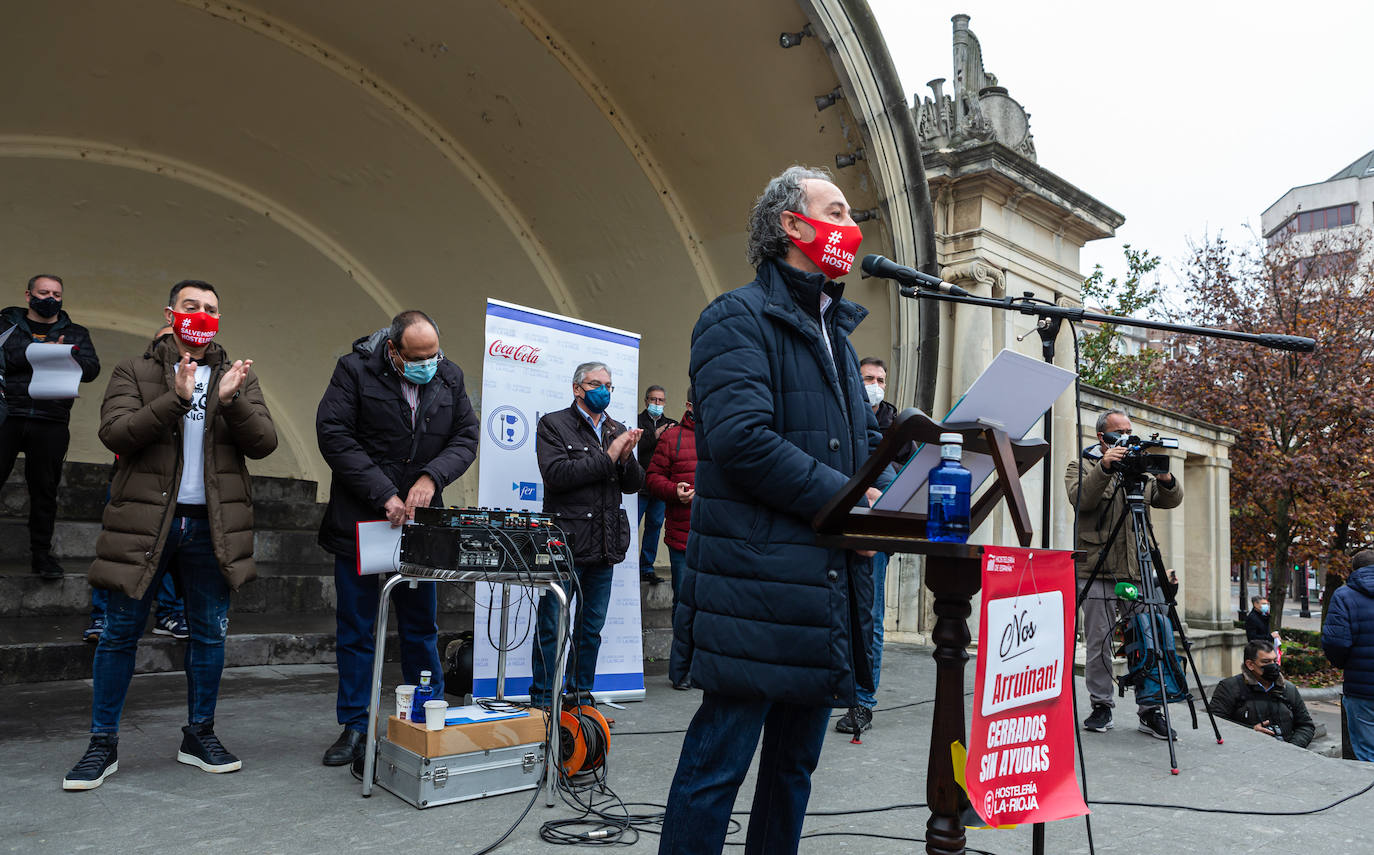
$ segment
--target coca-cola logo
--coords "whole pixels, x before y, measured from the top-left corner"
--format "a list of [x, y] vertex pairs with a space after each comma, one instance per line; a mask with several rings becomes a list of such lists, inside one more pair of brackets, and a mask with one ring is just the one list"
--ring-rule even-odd
[[490, 355], [509, 359], [518, 362], [533, 364], [537, 363], [541, 352], [541, 348], [526, 344], [507, 343], [500, 339], [495, 339], [490, 345], [488, 351]]

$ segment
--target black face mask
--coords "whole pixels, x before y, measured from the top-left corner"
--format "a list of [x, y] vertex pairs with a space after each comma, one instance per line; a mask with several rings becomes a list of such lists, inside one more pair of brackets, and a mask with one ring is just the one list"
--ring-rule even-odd
[[56, 317], [59, 313], [62, 305], [61, 300], [50, 297], [39, 298], [34, 296], [30, 296], [29, 305], [32, 310], [41, 317], [48, 318]]
[[1277, 682], [1281, 675], [1281, 671], [1280, 666], [1276, 663], [1270, 663], [1262, 666], [1261, 671], [1261, 675], [1264, 680], [1271, 683]]

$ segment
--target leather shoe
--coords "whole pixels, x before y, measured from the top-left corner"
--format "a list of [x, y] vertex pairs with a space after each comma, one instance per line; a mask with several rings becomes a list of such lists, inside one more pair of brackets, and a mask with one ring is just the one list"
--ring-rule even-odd
[[35, 554], [32, 558], [31, 567], [34, 574], [40, 575], [43, 580], [48, 581], [62, 579], [64, 575], [64, 569], [49, 552], [44, 554]]
[[323, 765], [330, 766], [340, 766], [347, 765], [362, 757], [366, 738], [365, 734], [345, 727], [337, 740], [328, 748], [323, 757]]

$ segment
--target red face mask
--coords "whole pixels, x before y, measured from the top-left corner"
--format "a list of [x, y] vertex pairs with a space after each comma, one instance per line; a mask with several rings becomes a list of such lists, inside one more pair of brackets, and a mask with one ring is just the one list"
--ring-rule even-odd
[[202, 347], [211, 341], [218, 332], [219, 319], [204, 312], [182, 313], [172, 310], [174, 318], [173, 329], [176, 336], [191, 347]]
[[851, 271], [862, 236], [858, 226], [844, 226], [810, 218], [795, 212], [789, 212], [815, 229], [815, 237], [809, 243], [792, 238], [793, 243], [832, 280], [846, 275]]

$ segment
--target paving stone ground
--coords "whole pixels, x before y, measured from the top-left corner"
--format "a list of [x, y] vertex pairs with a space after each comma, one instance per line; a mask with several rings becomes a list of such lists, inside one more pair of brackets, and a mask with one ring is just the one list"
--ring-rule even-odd
[[[245, 764], [241, 773], [214, 776], [175, 762], [185, 710], [185, 680], [179, 672], [136, 677], [124, 715], [119, 770], [94, 792], [67, 793], [59, 781], [85, 750], [90, 702], [89, 680], [7, 686], [0, 694], [0, 852], [40, 853], [314, 853], [477, 852], [497, 838], [526, 807], [528, 792], [418, 811], [381, 789], [365, 800], [349, 770], [320, 766], [320, 756], [335, 736], [333, 668], [304, 665], [229, 669], [225, 675], [216, 731]], [[1374, 792], [1320, 814], [1293, 817], [1281, 813], [1322, 806], [1374, 783], [1374, 764], [1328, 759], [1222, 722], [1225, 745], [1216, 745], [1208, 730], [1181, 729], [1180, 776], [1169, 775], [1166, 745], [1135, 731], [1129, 703], [1119, 708], [1116, 731], [1084, 735], [1096, 853], [1271, 853], [1367, 851]], [[913, 807], [847, 815], [834, 812], [923, 803], [934, 671], [929, 648], [888, 644], [874, 728], [859, 746], [832, 732], [815, 776], [811, 810], [828, 814], [808, 817], [802, 853], [918, 853], [927, 812]], [[608, 779], [626, 802], [664, 803], [685, 728], [695, 710], [700, 693], [672, 691], [660, 672], [648, 675], [648, 699], [606, 712], [615, 719]], [[500, 853], [568, 852], [538, 839], [540, 823], [576, 815], [567, 807], [544, 808], [542, 798], [503, 846]], [[969, 832], [970, 846], [1001, 855], [1031, 852], [1030, 829]], [[1083, 820], [1050, 824], [1047, 853], [1088, 853]], [[658, 839], [647, 833], [622, 851], [654, 853]], [[1265, 816], [1208, 814], [1207, 809], [1251, 809]], [[748, 810], [753, 777], [741, 792], [736, 809]], [[1107, 803], [1136, 801], [1151, 808]]]

